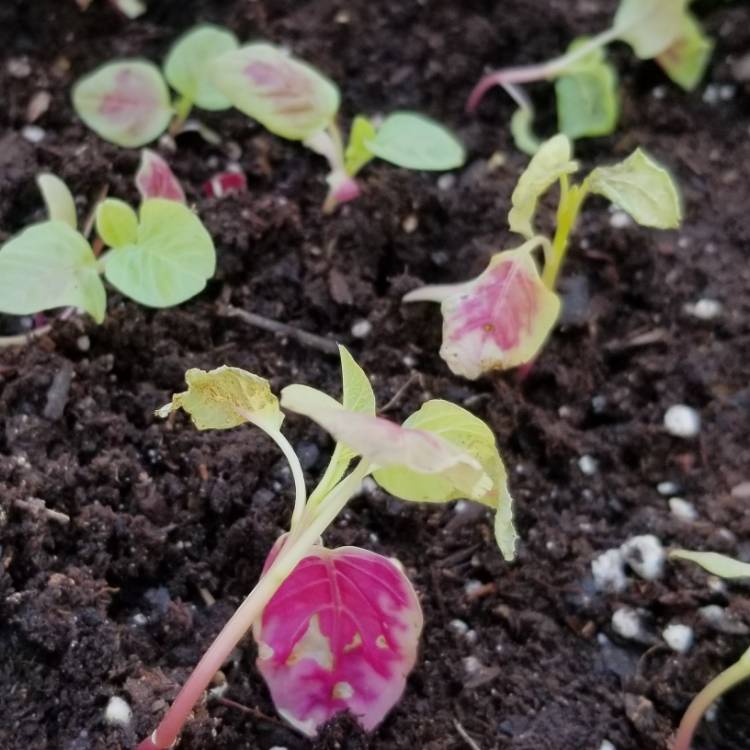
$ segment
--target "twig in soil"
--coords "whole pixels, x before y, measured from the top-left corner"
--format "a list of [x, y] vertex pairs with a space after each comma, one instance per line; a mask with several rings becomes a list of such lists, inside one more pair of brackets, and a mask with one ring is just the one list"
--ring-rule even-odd
[[456, 729], [458, 733], [461, 737], [472, 750], [481, 750], [480, 746], [476, 743], [466, 731], [463, 727], [458, 720], [454, 719], [453, 722]]
[[52, 324], [47, 324], [41, 327], [22, 334], [0, 337], [0, 349], [9, 348], [16, 346], [24, 346], [49, 333], [52, 329]]
[[32, 497], [27, 500], [23, 500], [19, 499], [15, 500], [14, 505], [20, 509], [30, 513], [35, 516], [43, 516], [52, 521], [65, 525], [70, 524], [70, 518], [67, 514], [48, 508], [44, 500]]
[[379, 411], [383, 413], [387, 412], [396, 406], [400, 402], [404, 395], [415, 382], [419, 382], [422, 387], [424, 387], [421, 373], [413, 372], [407, 380], [397, 391], [394, 395]]
[[249, 707], [227, 698], [214, 698], [215, 702], [226, 707], [235, 709], [253, 716], [259, 720], [271, 723], [282, 727], [290, 732], [303, 736], [301, 733], [292, 726], [272, 717], [267, 715], [258, 709], [253, 707]]
[[334, 340], [314, 334], [284, 323], [228, 305], [220, 305], [217, 310], [220, 316], [230, 318], [237, 318], [250, 325], [272, 333], [289, 336], [304, 345], [327, 354], [338, 356], [339, 352], [337, 344]]

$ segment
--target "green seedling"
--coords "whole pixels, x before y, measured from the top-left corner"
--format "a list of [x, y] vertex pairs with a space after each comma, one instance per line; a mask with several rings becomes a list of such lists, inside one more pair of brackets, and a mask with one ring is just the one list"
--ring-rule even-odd
[[54, 175], [40, 175], [38, 183], [47, 207], [48, 220], [30, 226], [0, 247], [0, 312], [18, 315], [27, 315], [61, 307], [78, 308], [88, 313], [98, 324], [104, 320], [106, 308], [106, 291], [101, 276], [125, 295], [147, 306], [159, 308], [177, 305], [202, 291], [215, 269], [215, 252], [213, 242], [197, 216], [181, 203], [160, 197], [148, 197], [142, 203], [138, 213], [127, 204], [117, 199], [107, 199], [97, 207], [96, 226], [102, 244], [110, 249], [98, 258], [82, 231], [78, 229], [75, 202], [67, 186]]
[[627, 42], [639, 59], [654, 59], [672, 80], [686, 90], [693, 90], [702, 79], [713, 49], [713, 42], [704, 33], [698, 21], [688, 10], [689, 0], [621, 0], [611, 27], [598, 35], [576, 39], [562, 56], [541, 64], [503, 69], [484, 76], [471, 93], [467, 106], [471, 112], [476, 108], [487, 91], [495, 85], [504, 86], [520, 106], [511, 121], [511, 131], [518, 148], [532, 154], [539, 144], [532, 131], [534, 112], [530, 101], [518, 85], [542, 80], [555, 81], [559, 131], [573, 139], [605, 135], [615, 131], [619, 114], [619, 100], [616, 71], [605, 57], [605, 47], [615, 41]]
[[[338, 579], [342, 594], [331, 601], [329, 584], [319, 593], [305, 585], [301, 562], [312, 575], [311, 586], [320, 581], [320, 556], [327, 558], [329, 575], [336, 563], [330, 553], [343, 554], [356, 548], [320, 552], [319, 539], [369, 476], [394, 496], [411, 502], [442, 503], [461, 497], [484, 504], [495, 511], [495, 538], [505, 558], [513, 559], [516, 540], [506, 473], [492, 432], [485, 423], [461, 407], [443, 400], [428, 400], [401, 425], [376, 416], [376, 400], [368, 378], [346, 350], [340, 346], [343, 387], [342, 402], [307, 385], [288, 385], [277, 400], [266, 380], [238, 368], [224, 367], [208, 372], [191, 369], [186, 375], [188, 389], [156, 413], [163, 418], [180, 409], [188, 413], [197, 429], [228, 429], [249, 423], [263, 430], [278, 446], [289, 463], [296, 490], [289, 531], [276, 543], [259, 581], [200, 660], [154, 733], [137, 747], [141, 750], [163, 750], [173, 746], [195, 705], [232, 650], [253, 626], [259, 645], [258, 663], [284, 716], [304, 732], [313, 735], [317, 726], [336, 711], [351, 708], [366, 728], [372, 728], [401, 694], [405, 674], [413, 663], [421, 619], [415, 599], [400, 597], [404, 607], [387, 607], [375, 619], [386, 623], [386, 631], [371, 629], [373, 612]], [[284, 417], [281, 409], [309, 417], [334, 437], [336, 444], [331, 461], [314, 491], [308, 497], [301, 463], [281, 430]], [[350, 622], [365, 622], [365, 626], [343, 632], [321, 613], [360, 601], [355, 610], [349, 610]], [[284, 606], [274, 595], [292, 576], [296, 579], [279, 595], [286, 596], [288, 620], [298, 618], [308, 634], [299, 641], [301, 632], [285, 632]], [[370, 603], [386, 602], [378, 588], [388, 583], [372, 568], [367, 586]], [[342, 684], [338, 675], [347, 674], [347, 656], [359, 659], [364, 649], [368, 665], [357, 663]], [[390, 644], [411, 633], [395, 661], [389, 657]], [[321, 684], [327, 687], [322, 696], [317, 692]], [[366, 561], [356, 563], [362, 572]]]
[[[690, 750], [691, 742], [701, 720], [706, 712], [717, 699], [750, 677], [750, 648], [737, 660], [737, 662], [709, 682], [693, 700], [682, 718], [672, 750]], [[687, 560], [696, 563], [713, 575], [732, 580], [750, 578], [750, 564], [716, 553], [708, 552], [696, 552], [684, 550], [677, 550], [670, 553], [670, 558]]]
[[[676, 228], [680, 223], [682, 214], [678, 193], [669, 173], [639, 149], [622, 162], [609, 167], [597, 167], [580, 183], [573, 183], [570, 177], [578, 171], [580, 165], [573, 159], [572, 144], [566, 135], [557, 135], [542, 145], [520, 178], [511, 198], [512, 206], [508, 216], [511, 231], [524, 237], [522, 245], [495, 254], [484, 272], [475, 279], [462, 283], [419, 288], [404, 296], [404, 302], [432, 301], [441, 303], [444, 323], [441, 355], [454, 373], [473, 379], [493, 369], [506, 369], [529, 363], [536, 358], [557, 320], [562, 305], [555, 289], [571, 236], [585, 201], [592, 193], [603, 196], [624, 210], [640, 225], [661, 229]], [[554, 184], [560, 184], [555, 233], [552, 239], [536, 231], [534, 221], [540, 199]], [[544, 265], [541, 273], [533, 253], [542, 250]]]

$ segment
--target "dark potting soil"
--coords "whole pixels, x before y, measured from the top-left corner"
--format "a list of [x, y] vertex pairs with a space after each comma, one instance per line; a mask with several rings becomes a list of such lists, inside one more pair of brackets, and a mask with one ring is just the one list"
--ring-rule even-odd
[[[161, 59], [177, 34], [203, 19], [226, 24], [242, 38], [261, 38], [287, 45], [342, 84], [344, 117], [406, 108], [422, 110], [455, 128], [468, 147], [469, 163], [452, 180], [372, 163], [363, 175], [364, 196], [328, 219], [321, 216], [325, 163], [297, 145], [273, 137], [235, 112], [204, 117], [225, 139], [220, 147], [185, 134], [168, 158], [218, 244], [218, 274], [202, 295], [175, 310], [149, 311], [111, 292], [106, 323], [75, 317], [30, 346], [0, 351], [0, 749], [73, 750], [131, 748], [156, 722], [200, 655], [258, 577], [264, 557], [289, 520], [292, 481], [280, 455], [258, 430], [198, 433], [181, 417], [165, 424], [152, 414], [182, 384], [185, 369], [233, 364], [269, 377], [275, 388], [299, 381], [339, 393], [337, 358], [226, 316], [228, 304], [344, 342], [367, 370], [388, 417], [402, 419], [430, 395], [462, 402], [491, 425], [506, 457], [522, 541], [516, 564], [504, 564], [493, 542], [487, 512], [407, 505], [373, 490], [356, 499], [326, 536], [329, 545], [356, 544], [402, 559], [423, 600], [426, 622], [420, 657], [401, 702], [371, 737], [342, 717], [310, 744], [279, 721], [254, 664], [254, 646], [247, 640], [224, 670], [228, 699], [246, 708], [213, 702], [199, 707], [179, 747], [195, 750], [286, 747], [456, 750], [470, 746], [461, 729], [483, 750], [598, 750], [606, 739], [618, 750], [665, 748], [690, 697], [748, 646], [750, 599], [742, 585], [718, 586], [694, 567], [670, 563], [655, 582], [632, 576], [624, 593], [601, 593], [592, 584], [591, 559], [637, 534], [654, 533], [664, 544], [750, 555], [749, 497], [736, 487], [750, 480], [748, 350], [750, 342], [750, 113], [747, 78], [750, 12], [743, 2], [697, 5], [718, 45], [705, 84], [687, 95], [623, 47], [613, 52], [622, 77], [623, 120], [616, 136], [577, 144], [585, 167], [623, 157], [639, 144], [670, 167], [683, 189], [686, 221], [678, 233], [612, 226], [606, 204], [591, 200], [565, 268], [566, 316], [526, 380], [508, 372], [470, 383], [453, 377], [438, 356], [441, 323], [437, 305], [401, 306], [400, 296], [420, 282], [457, 281], [478, 274], [492, 252], [511, 242], [505, 219], [510, 193], [526, 160], [510, 143], [507, 125], [513, 104], [500, 92], [491, 92], [475, 118], [463, 112], [465, 98], [485, 66], [540, 60], [562, 50], [573, 36], [605, 27], [616, 3], [514, 0], [251, 1], [150, 0], [148, 15], [128, 23], [101, 0], [82, 13], [74, 0], [3, 0], [0, 11], [0, 240], [43, 215], [33, 176], [47, 170], [63, 176], [88, 212], [101, 190], [132, 201], [138, 154], [107, 145], [79, 123], [68, 102], [72, 82], [96, 65], [120, 55]], [[750, 687], [733, 691], [703, 728], [695, 748], [729, 750], [750, 747]], [[286, 429], [313, 483], [324, 469], [332, 444], [312, 423], [289, 417]], [[205, 199], [200, 184], [235, 160], [248, 175], [249, 191], [222, 199]], [[694, 441], [670, 437], [661, 426], [664, 411], [679, 402], [699, 410], [703, 429]], [[612, 614], [624, 605], [642, 611], [643, 642], [622, 639], [611, 629]], [[673, 621], [694, 627], [697, 643], [684, 655], [669, 650], [659, 633]], [[135, 715], [130, 731], [105, 725], [104, 708], [112, 694], [126, 698]], [[679, 520], [655, 487], [669, 480], [696, 509], [697, 521]], [[30, 102], [40, 91], [51, 94], [50, 108], [33, 124], [45, 132], [37, 144], [23, 137]], [[722, 315], [705, 322], [685, 310], [702, 297], [721, 301]], [[540, 128], [553, 131], [551, 89], [539, 88]], [[697, 612], [709, 603], [727, 608], [725, 622], [711, 624]], [[587, 454], [597, 461], [596, 473], [584, 474], [578, 460]], [[357, 339], [351, 327], [366, 320], [370, 334]]]

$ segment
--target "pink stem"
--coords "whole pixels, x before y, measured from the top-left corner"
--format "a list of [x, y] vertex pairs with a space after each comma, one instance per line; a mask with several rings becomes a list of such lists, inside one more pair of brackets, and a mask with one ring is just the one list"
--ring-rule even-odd
[[549, 64], [544, 64], [507, 69], [493, 72], [482, 77], [472, 91], [468, 99], [466, 108], [468, 112], [473, 112], [478, 106], [487, 91], [495, 86], [504, 86], [510, 84], [520, 84], [545, 79], [549, 73]]

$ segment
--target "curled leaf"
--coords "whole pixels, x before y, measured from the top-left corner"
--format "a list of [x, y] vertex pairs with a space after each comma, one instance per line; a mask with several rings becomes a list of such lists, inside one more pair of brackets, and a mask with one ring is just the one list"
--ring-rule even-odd
[[[348, 709], [365, 730], [371, 730], [380, 723], [402, 694], [407, 676], [414, 666], [423, 619], [419, 602], [412, 586], [398, 565], [381, 555], [354, 546], [331, 549], [316, 545], [287, 578], [265, 608], [261, 619], [252, 627], [259, 653], [256, 664], [268, 685], [277, 710], [287, 721], [308, 736], [314, 736], [318, 728], [338, 713]], [[283, 536], [269, 555], [265, 571], [279, 553], [284, 541]]]
[[426, 402], [404, 422], [403, 427], [421, 430], [434, 434], [465, 451], [479, 462], [492, 481], [491, 488], [475, 495], [467, 495], [453, 485], [447, 476], [418, 474], [407, 467], [396, 466], [375, 470], [373, 477], [387, 492], [402, 499], [417, 502], [445, 502], [462, 498], [474, 500], [496, 509], [495, 533], [497, 543], [506, 559], [512, 560], [515, 554], [516, 532], [513, 524], [512, 501], [507, 485], [507, 475], [492, 432], [483, 421], [463, 408], [444, 400], [431, 400]]
[[492, 369], [507, 369], [527, 363], [537, 356], [557, 319], [560, 308], [560, 298], [543, 284], [532, 251], [545, 241], [535, 238], [512, 250], [507, 250], [494, 255], [487, 269], [474, 280], [453, 286], [420, 288], [405, 296], [404, 302], [427, 301], [440, 301], [443, 318], [443, 340], [440, 354], [454, 373], [473, 380]]
[[49, 220], [63, 222], [75, 230], [77, 226], [77, 212], [74, 199], [67, 185], [57, 176], [50, 174], [39, 174], [37, 178], [37, 184], [43, 197], [47, 210]]
[[317, 390], [303, 385], [291, 385], [282, 390], [281, 403], [284, 408], [307, 416], [316, 422], [357, 455], [362, 456], [377, 467], [403, 466], [422, 474], [443, 474], [456, 488], [467, 496], [483, 494], [491, 489], [492, 482], [476, 459], [454, 445], [433, 434], [424, 431], [404, 427], [382, 418], [345, 409], [332, 398]]
[[679, 194], [669, 172], [639, 148], [625, 160], [610, 167], [599, 167], [593, 170], [583, 185], [589, 190], [603, 195], [631, 216], [640, 225], [662, 229], [672, 229], [680, 226], [682, 215]]
[[104, 320], [106, 305], [106, 293], [98, 272], [96, 259], [89, 244], [83, 236], [68, 224], [60, 221], [47, 221], [27, 228], [0, 248], [0, 311], [17, 315], [25, 315], [59, 307], [71, 306], [83, 309], [99, 324]]
[[514, 111], [511, 118], [510, 125], [510, 130], [517, 148], [531, 157], [541, 148], [541, 143], [533, 130], [534, 110], [529, 107], [520, 107]]
[[229, 429], [250, 421], [269, 432], [274, 432], [280, 429], [284, 417], [277, 398], [272, 392], [268, 381], [258, 376], [239, 368], [224, 366], [210, 371], [193, 368], [186, 372], [187, 391], [173, 395], [171, 402], [157, 410], [156, 415], [164, 418], [174, 411], [182, 409], [188, 413], [197, 430], [217, 429]]
[[656, 58], [658, 63], [672, 80], [686, 90], [691, 91], [695, 89], [702, 79], [714, 48], [714, 43], [704, 32], [696, 18], [690, 12], [684, 15], [681, 34]]
[[750, 564], [732, 558], [718, 553], [710, 552], [697, 552], [685, 550], [675, 550], [669, 553], [671, 558], [682, 559], [697, 563], [709, 573], [727, 579], [750, 578]]
[[212, 239], [197, 216], [180, 203], [159, 198], [148, 199], [141, 205], [136, 237], [127, 244], [117, 245], [106, 255], [105, 272], [107, 280], [123, 293], [142, 304], [157, 308], [174, 306], [198, 294], [215, 271], [216, 257]]
[[578, 163], [572, 159], [572, 147], [569, 139], [564, 135], [557, 135], [542, 144], [519, 179], [511, 198], [512, 206], [508, 218], [511, 230], [524, 236], [528, 239], [534, 236], [533, 220], [539, 198], [556, 182], [564, 175], [574, 173], [578, 168]]
[[157, 67], [149, 62], [138, 60], [124, 60], [104, 65], [76, 83], [72, 95], [74, 108], [83, 121], [105, 140], [124, 147], [139, 147], [155, 139], [164, 132], [172, 115], [168, 89]]
[[657, 56], [670, 46], [678, 37], [689, 0], [621, 0], [614, 19], [613, 30], [619, 39], [629, 44], [640, 59], [649, 59]]
[[142, 199], [155, 198], [162, 198], [182, 203], [186, 202], [185, 194], [180, 183], [165, 160], [157, 153], [149, 149], [142, 149], [140, 165], [135, 177], [135, 182]]
[[361, 115], [357, 115], [353, 121], [345, 154], [345, 170], [348, 176], [353, 177], [368, 163], [376, 156], [367, 144], [375, 138], [377, 130], [372, 121]]
[[287, 55], [272, 45], [264, 43], [254, 43], [220, 56], [211, 65], [212, 78], [217, 87], [237, 109], [256, 120], [274, 134], [293, 140], [304, 140], [327, 127], [333, 120], [339, 108], [340, 95], [336, 86], [311, 66]]
[[204, 109], [214, 111], [226, 109], [231, 106], [230, 100], [218, 90], [211, 77], [210, 64], [223, 54], [237, 49], [239, 45], [235, 35], [223, 28], [209, 24], [205, 24], [190, 30], [177, 41], [171, 49], [164, 63], [164, 73], [169, 84], [187, 100]]

